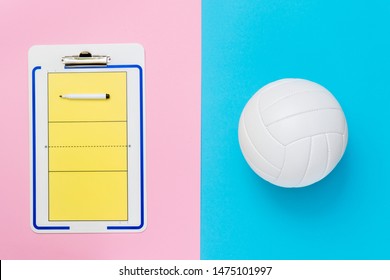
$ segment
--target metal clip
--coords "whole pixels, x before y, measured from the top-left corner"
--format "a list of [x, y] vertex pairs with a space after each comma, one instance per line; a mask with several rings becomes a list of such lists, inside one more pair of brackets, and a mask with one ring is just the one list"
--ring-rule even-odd
[[79, 54], [80, 55], [69, 56], [65, 56], [61, 59], [65, 66], [70, 67], [74, 67], [93, 66], [105, 66], [109, 63], [111, 59], [109, 56], [101, 55], [93, 55], [89, 52], [88, 51], [84, 51]]

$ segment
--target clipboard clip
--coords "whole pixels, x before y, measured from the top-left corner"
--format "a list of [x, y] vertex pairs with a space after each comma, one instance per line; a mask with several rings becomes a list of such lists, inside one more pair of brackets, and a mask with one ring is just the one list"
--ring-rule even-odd
[[104, 55], [93, 55], [89, 52], [88, 51], [84, 51], [79, 54], [80, 55], [66, 56], [62, 57], [61, 61], [65, 64], [66, 67], [74, 67], [93, 66], [106, 66], [111, 60], [110, 56]]

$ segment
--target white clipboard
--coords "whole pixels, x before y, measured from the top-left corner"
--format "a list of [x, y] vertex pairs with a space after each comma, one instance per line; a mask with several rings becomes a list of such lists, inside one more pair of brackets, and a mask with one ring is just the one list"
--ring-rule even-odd
[[29, 78], [31, 165], [31, 226], [34, 231], [40, 233], [111, 232], [139, 232], [144, 230], [146, 226], [145, 153], [145, 91], [144, 48], [138, 44], [108, 44], [106, 45], [79, 45], [33, 46], [29, 51]]

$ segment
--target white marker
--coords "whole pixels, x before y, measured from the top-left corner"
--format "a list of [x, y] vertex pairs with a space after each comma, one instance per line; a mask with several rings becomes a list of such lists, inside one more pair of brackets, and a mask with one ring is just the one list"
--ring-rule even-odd
[[68, 99], [109, 99], [110, 97], [110, 95], [105, 93], [96, 93], [94, 94], [68, 94], [60, 95], [61, 98]]

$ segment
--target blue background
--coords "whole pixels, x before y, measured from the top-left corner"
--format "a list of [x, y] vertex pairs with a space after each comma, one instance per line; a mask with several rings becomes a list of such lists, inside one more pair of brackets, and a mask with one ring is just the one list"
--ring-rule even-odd
[[[390, 114], [390, 1], [301, 1], [273, 0], [251, 1], [204, 0], [202, 10], [202, 175], [201, 259], [390, 259], [390, 182], [389, 178], [390, 138], [388, 121]], [[312, 186], [300, 189], [285, 189], [276, 187], [259, 178], [247, 165], [240, 151], [237, 133], [240, 114], [247, 101], [260, 88], [271, 81], [288, 77], [305, 78], [322, 84], [334, 94], [343, 108], [347, 118], [349, 129], [349, 142], [345, 155], [337, 167], [327, 178]]]

